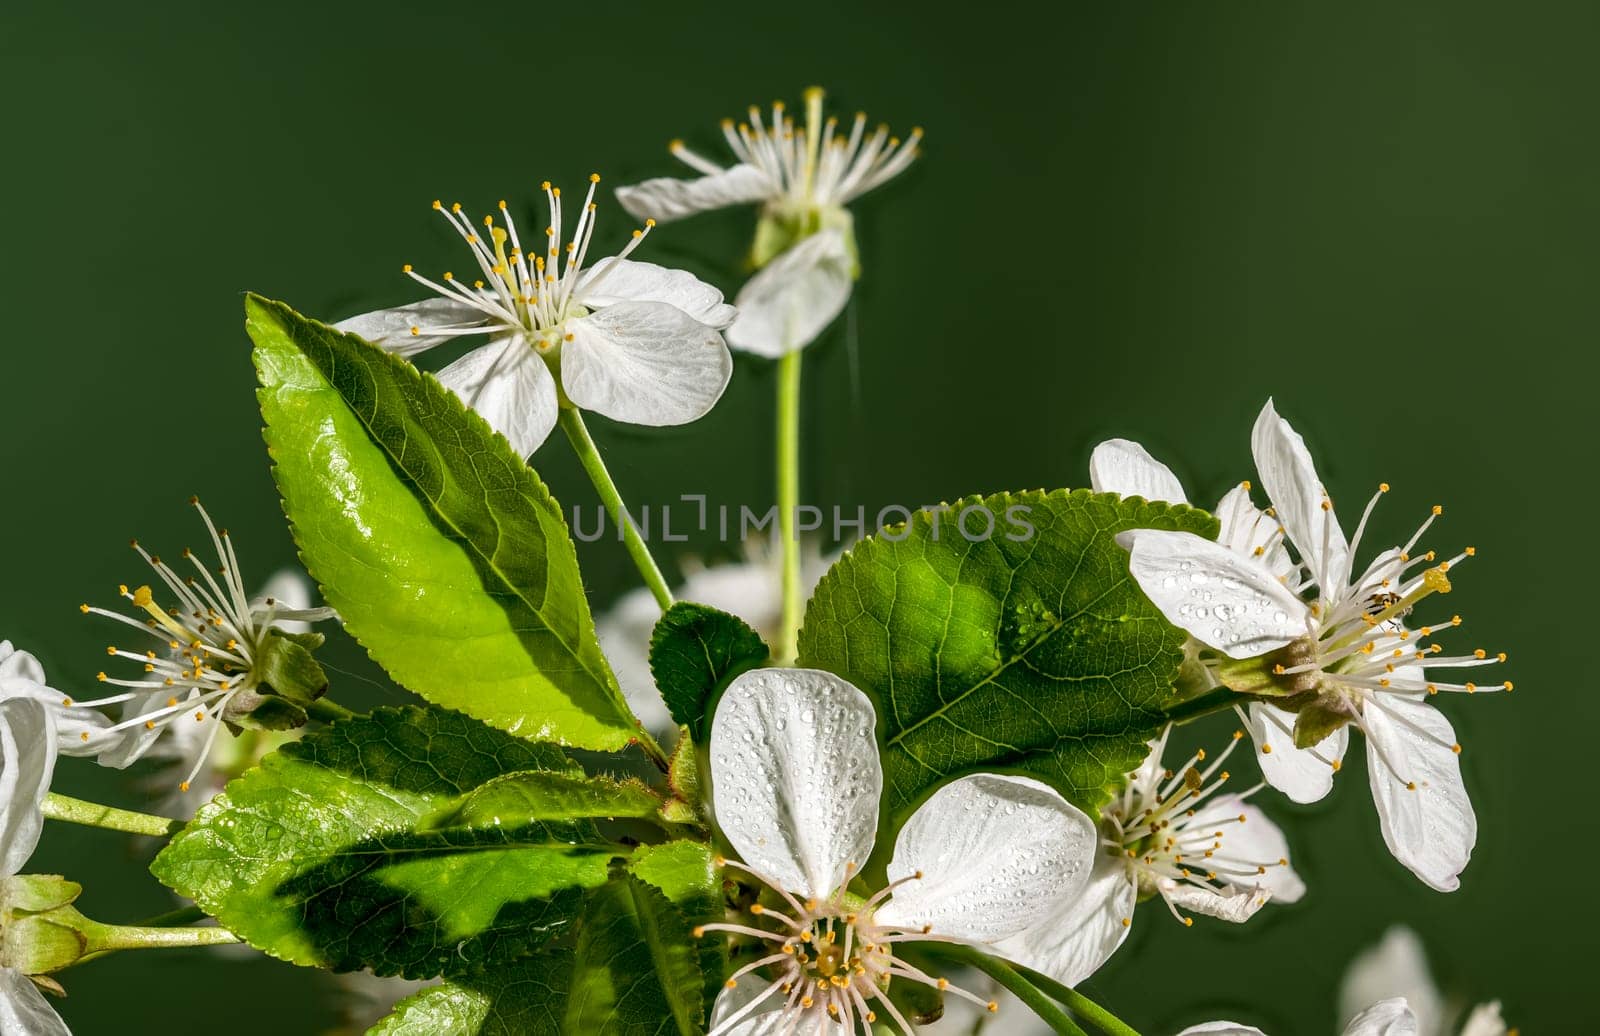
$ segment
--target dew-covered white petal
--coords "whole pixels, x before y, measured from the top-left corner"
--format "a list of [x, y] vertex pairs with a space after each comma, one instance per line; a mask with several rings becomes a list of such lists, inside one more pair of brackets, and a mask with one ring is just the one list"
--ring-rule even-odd
[[1138, 496], [1151, 501], [1175, 503], [1188, 503], [1181, 483], [1168, 467], [1153, 457], [1141, 444], [1125, 439], [1111, 439], [1097, 445], [1091, 455], [1089, 468], [1092, 488], [1096, 492], [1116, 493], [1125, 497]]
[[1295, 716], [1262, 702], [1248, 705], [1248, 723], [1262, 775], [1267, 782], [1295, 802], [1304, 804], [1319, 801], [1331, 791], [1336, 764], [1341, 763], [1348, 746], [1349, 730], [1343, 727], [1330, 734], [1316, 745], [1306, 749], [1296, 748], [1293, 731]]
[[831, 227], [807, 237], [780, 254], [747, 281], [734, 301], [739, 314], [726, 333], [731, 347], [771, 358], [805, 347], [818, 337], [844, 308], [853, 286], [852, 259], [843, 232]]
[[547, 366], [520, 335], [511, 335], [491, 342], [466, 354], [437, 373], [437, 380], [485, 419], [494, 430], [501, 433], [520, 456], [530, 456], [545, 440], [557, 421], [558, 405], [554, 379]]
[[15, 969], [0, 967], [0, 1032], [22, 1036], [71, 1036], [70, 1031], [45, 998], [43, 994], [31, 980]]
[[1030, 778], [976, 773], [944, 785], [916, 810], [902, 828], [886, 873], [892, 883], [907, 879], [877, 915], [881, 924], [904, 927], [930, 926], [943, 936], [988, 943], [1020, 932], [1058, 901], [1076, 900], [1087, 883], [1099, 842], [1095, 823], [1053, 789]]
[[1258, 417], [1252, 433], [1252, 449], [1258, 472], [1278, 517], [1325, 596], [1343, 589], [1350, 575], [1349, 546], [1327, 492], [1318, 475], [1304, 439], [1277, 413], [1270, 398]]
[[562, 387], [574, 404], [620, 421], [651, 426], [681, 425], [703, 417], [721, 397], [732, 373], [732, 358], [721, 334], [675, 307], [659, 302], [623, 302], [566, 324], [572, 339], [563, 346], [561, 361]]
[[672, 269], [648, 262], [615, 258], [607, 258], [597, 263], [581, 277], [574, 291], [575, 298], [588, 308], [595, 309], [629, 301], [666, 303], [682, 311], [699, 322], [717, 330], [725, 329], [735, 318], [736, 310], [725, 302], [721, 291], [686, 271]]
[[1137, 888], [1130, 876], [1123, 857], [1102, 852], [1097, 855], [1088, 883], [1077, 897], [1059, 900], [1025, 929], [995, 944], [995, 953], [1040, 972], [1070, 987], [1090, 977], [1126, 941], [1137, 900]]
[[456, 299], [440, 297], [426, 299], [415, 303], [369, 312], [337, 322], [332, 326], [337, 330], [357, 335], [390, 352], [409, 357], [454, 339], [468, 329], [480, 329], [487, 334], [492, 319], [483, 310]]
[[670, 177], [652, 178], [636, 184], [617, 188], [614, 195], [623, 208], [638, 219], [652, 219], [662, 223], [703, 212], [731, 206], [760, 202], [777, 193], [781, 187], [755, 166], [741, 163], [725, 170], [700, 177], [683, 179]]
[[722, 830], [743, 861], [786, 889], [819, 898], [830, 896], [847, 877], [847, 865], [862, 866], [872, 851], [876, 831], [883, 777], [875, 736], [876, 712], [864, 693], [834, 674], [808, 669], [760, 669], [737, 676], [724, 694], [713, 717], [710, 750], [714, 808]]
[[1340, 1020], [1348, 1022], [1377, 1001], [1403, 997], [1414, 1013], [1420, 1032], [1432, 1036], [1447, 1036], [1444, 1001], [1430, 971], [1423, 945], [1417, 933], [1401, 924], [1388, 929], [1378, 944], [1363, 951], [1347, 966], [1339, 991]]
[[1307, 634], [1308, 608], [1259, 563], [1191, 533], [1136, 529], [1120, 538], [1130, 546], [1130, 571], [1143, 590], [1165, 617], [1201, 642], [1234, 658], [1255, 657]]
[[[43, 826], [42, 803], [49, 790], [57, 755], [53, 712], [41, 703], [27, 698], [13, 698], [0, 702], [0, 878], [15, 875], [27, 861], [37, 844]], [[0, 1027], [0, 1031], [14, 1031]]]
[[1459, 888], [1459, 875], [1469, 861], [1477, 838], [1477, 821], [1461, 777], [1454, 731], [1447, 718], [1430, 704], [1397, 695], [1385, 695], [1380, 703], [1375, 696], [1362, 712], [1362, 728], [1367, 737], [1369, 778], [1384, 840], [1397, 859], [1432, 888], [1446, 892]]
[[1404, 999], [1398, 997], [1378, 1002], [1355, 1017], [1344, 1030], [1344, 1036], [1418, 1036], [1417, 1019]]

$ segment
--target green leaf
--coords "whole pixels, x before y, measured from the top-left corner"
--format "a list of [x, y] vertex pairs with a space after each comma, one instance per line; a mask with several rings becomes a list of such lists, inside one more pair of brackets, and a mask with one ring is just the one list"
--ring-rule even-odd
[[704, 1031], [706, 1007], [720, 990], [724, 964], [721, 939], [692, 940], [693, 926], [721, 916], [720, 892], [708, 845], [677, 841], [638, 848], [629, 861], [626, 876], [590, 894], [576, 946], [555, 946], [525, 960], [451, 976], [445, 983], [418, 993], [397, 1005], [393, 1014], [368, 1031], [374, 1036], [505, 1036], [695, 1033]]
[[637, 726], [598, 647], [572, 543], [558, 503], [505, 440], [431, 376], [363, 341], [301, 316], [282, 304], [251, 295], [245, 302], [273, 470], [302, 560], [351, 631], [396, 681], [440, 705], [452, 706], [512, 733], [590, 749], [617, 750], [633, 738]]
[[524, 957], [567, 930], [579, 908], [582, 889], [603, 884], [620, 847], [599, 844], [591, 824], [580, 820], [530, 820], [481, 828], [424, 828], [424, 823], [502, 774], [543, 768], [571, 777], [579, 773], [554, 747], [519, 740], [467, 717], [435, 708], [379, 709], [370, 716], [337, 723], [281, 748], [211, 802], [155, 859], [151, 870], [162, 882], [200, 905], [256, 948], [298, 964], [345, 970], [367, 967], [381, 975], [432, 976], [450, 968], [488, 965]]
[[566, 1032], [642, 1035], [674, 1033], [690, 1036], [703, 1031], [704, 983], [691, 924], [657, 887], [629, 876], [591, 893], [583, 918], [574, 959], [574, 977], [566, 1014]]
[[[1163, 722], [1162, 706], [1181, 662], [1184, 635], [1166, 622], [1132, 582], [1116, 533], [1133, 528], [1181, 529], [1214, 538], [1218, 523], [1199, 510], [1078, 490], [971, 497], [936, 513], [918, 512], [908, 527], [886, 530], [856, 546], [822, 579], [809, 606], [800, 637], [801, 664], [831, 670], [865, 690], [876, 701], [884, 739], [885, 795], [891, 814], [901, 815], [933, 787], [956, 775], [981, 769], [1020, 772], [1045, 780], [1093, 816], [1123, 773], [1137, 766]], [[972, 507], [986, 509], [996, 522], [988, 540], [975, 539], [989, 526], [981, 511], [965, 519], [974, 539], [960, 532], [960, 514]]]
[[768, 660], [770, 652], [758, 633], [737, 617], [700, 604], [681, 602], [672, 605], [654, 627], [649, 652], [650, 668], [658, 688], [676, 723], [688, 727], [695, 742], [703, 742], [708, 722], [707, 709], [714, 695], [733, 677]]
[[641, 782], [546, 771], [530, 771], [504, 775], [487, 782], [423, 823], [426, 829], [514, 826], [543, 821], [566, 821], [590, 818], [654, 818], [662, 805], [662, 799]]

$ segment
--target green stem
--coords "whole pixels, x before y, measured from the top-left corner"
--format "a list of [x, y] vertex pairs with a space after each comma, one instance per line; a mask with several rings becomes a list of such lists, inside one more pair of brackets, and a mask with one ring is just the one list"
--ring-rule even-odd
[[559, 422], [602, 501], [610, 520], [623, 530], [625, 545], [641, 576], [663, 611], [671, 607], [673, 598], [666, 581], [637, 528], [627, 514], [621, 497], [578, 410], [574, 408], [562, 408], [559, 413]]
[[1031, 969], [1018, 965], [1017, 969], [1021, 975], [1047, 994], [1067, 1006], [1075, 1015], [1089, 1022], [1108, 1036], [1140, 1036], [1137, 1031], [1101, 1006], [1075, 990]]
[[306, 713], [310, 717], [326, 723], [354, 718], [357, 713], [327, 698], [323, 697], [315, 700], [305, 706]]
[[782, 617], [777, 656], [780, 664], [792, 664], [798, 656], [797, 643], [803, 604], [802, 598], [800, 542], [797, 530], [800, 468], [800, 393], [803, 350], [796, 349], [784, 354], [779, 361], [778, 378], [776, 473], [782, 560]]
[[185, 821], [116, 808], [86, 801], [51, 792], [46, 797], [42, 805], [43, 815], [50, 819], [136, 834], [163, 837], [173, 834], [184, 826]]
[[1009, 964], [972, 948], [958, 945], [942, 945], [938, 948], [941, 955], [961, 961], [985, 973], [1016, 996], [1056, 1032], [1068, 1036], [1086, 1036], [1083, 1030], [1055, 1002]]
[[139, 949], [180, 948], [235, 944], [243, 941], [229, 930], [217, 926], [179, 927], [114, 926], [107, 925], [88, 933], [89, 952], [101, 952]]
[[1183, 725], [1207, 716], [1230, 709], [1236, 705], [1242, 705], [1254, 700], [1251, 696], [1238, 693], [1226, 687], [1222, 687], [1179, 704], [1167, 710], [1165, 714], [1168, 721], [1176, 725]]

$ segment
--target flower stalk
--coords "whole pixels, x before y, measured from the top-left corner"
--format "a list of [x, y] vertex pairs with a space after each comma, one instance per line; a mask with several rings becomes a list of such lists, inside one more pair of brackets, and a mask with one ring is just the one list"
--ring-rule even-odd
[[782, 615], [777, 657], [780, 664], [793, 665], [798, 656], [797, 642], [803, 607], [801, 577], [800, 540], [797, 527], [799, 501], [800, 439], [800, 393], [803, 351], [795, 350], [784, 353], [778, 362], [777, 437], [776, 473], [782, 558]]
[[90, 802], [52, 792], [47, 795], [42, 804], [42, 812], [46, 818], [115, 831], [158, 837], [168, 837], [185, 826], [182, 820], [123, 809]]

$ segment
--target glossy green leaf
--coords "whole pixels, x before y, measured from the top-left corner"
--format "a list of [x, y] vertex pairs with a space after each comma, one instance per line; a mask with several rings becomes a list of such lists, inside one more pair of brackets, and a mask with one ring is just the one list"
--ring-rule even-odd
[[690, 729], [694, 741], [703, 742], [709, 720], [706, 713], [712, 698], [727, 682], [740, 673], [768, 661], [770, 651], [757, 632], [733, 615], [697, 603], [679, 602], [670, 607], [654, 627], [649, 652], [650, 667], [657, 686], [675, 722]]
[[346, 970], [367, 967], [380, 974], [424, 978], [455, 967], [486, 966], [526, 956], [569, 929], [584, 889], [603, 884], [619, 847], [599, 843], [591, 824], [581, 820], [533, 820], [487, 827], [424, 828], [423, 822], [460, 803], [463, 797], [505, 773], [546, 768], [574, 778], [579, 774], [555, 747], [519, 740], [455, 712], [407, 707], [338, 723], [281, 748], [207, 805], [152, 863], [152, 873], [260, 950], [299, 964]]
[[572, 956], [570, 951], [546, 953], [470, 977], [456, 978], [425, 989], [398, 1003], [392, 1013], [368, 1030], [368, 1036], [565, 1036], [563, 1017], [572, 978]]
[[[936, 514], [918, 512], [908, 527], [888, 530], [857, 545], [822, 579], [809, 606], [800, 637], [801, 664], [833, 671], [859, 686], [875, 699], [883, 729], [886, 803], [897, 816], [950, 776], [977, 770], [1017, 771], [1045, 780], [1091, 814], [1104, 802], [1120, 775], [1138, 765], [1163, 723], [1162, 707], [1182, 659], [1183, 634], [1165, 621], [1132, 582], [1116, 533], [1133, 528], [1183, 529], [1214, 538], [1218, 524], [1201, 510], [1079, 491], [1009, 493], [960, 501]], [[993, 534], [982, 540], [986, 513], [995, 518]], [[965, 524], [973, 536], [962, 535], [960, 515], [971, 508]]]
[[429, 375], [359, 339], [305, 318], [285, 306], [251, 295], [245, 304], [261, 388], [258, 393], [274, 474], [304, 563], [351, 632], [396, 681], [434, 702], [458, 709], [512, 733], [591, 749], [618, 750], [635, 734], [636, 725], [599, 650], [566, 520], [543, 484], [497, 433]]

